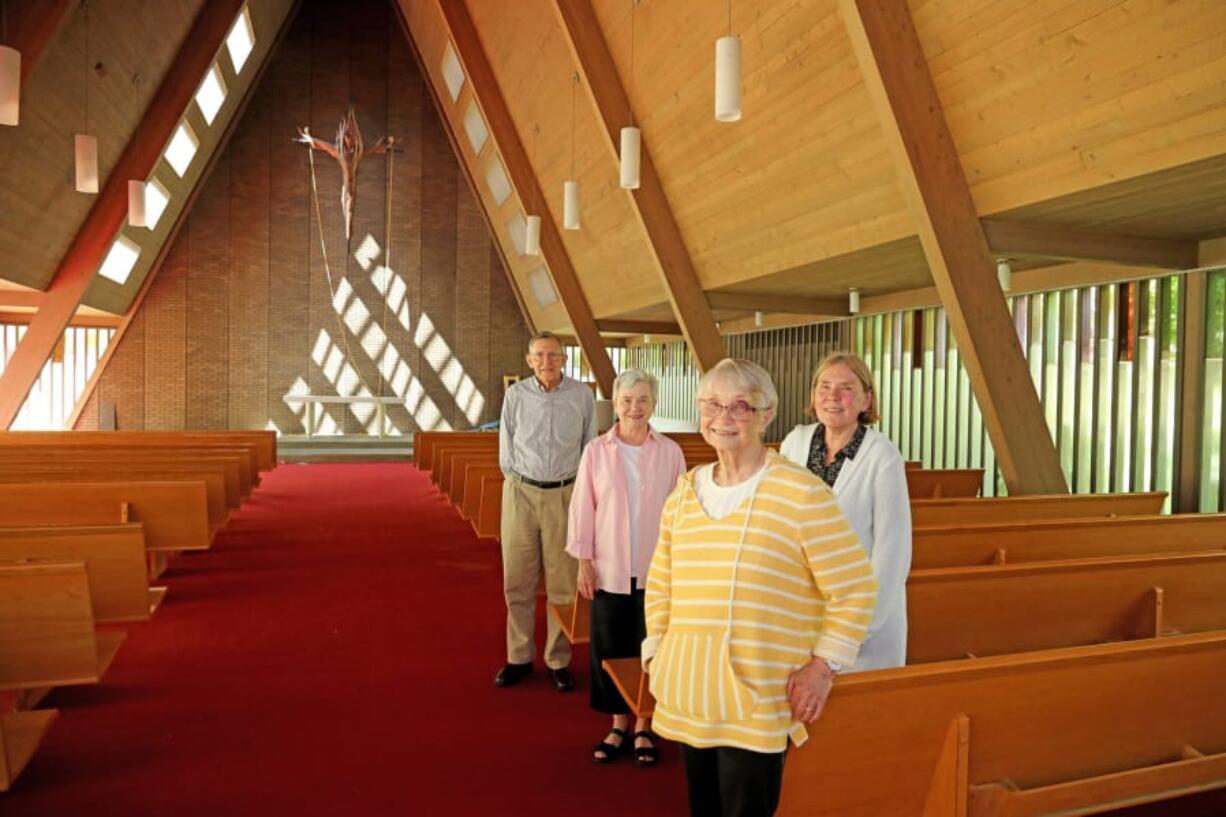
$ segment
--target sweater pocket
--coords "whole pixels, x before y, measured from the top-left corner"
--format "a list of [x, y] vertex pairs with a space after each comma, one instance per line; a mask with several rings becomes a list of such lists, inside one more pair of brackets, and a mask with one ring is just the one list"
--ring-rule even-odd
[[664, 636], [659, 652], [651, 664], [649, 688], [656, 701], [661, 705], [688, 718], [711, 722], [741, 721], [749, 718], [757, 703], [757, 694], [738, 677], [731, 663], [729, 644], [721, 635], [671, 630]]

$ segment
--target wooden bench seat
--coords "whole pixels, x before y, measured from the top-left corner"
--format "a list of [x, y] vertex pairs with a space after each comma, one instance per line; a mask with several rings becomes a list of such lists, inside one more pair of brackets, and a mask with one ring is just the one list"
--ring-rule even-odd
[[496, 441], [499, 435], [495, 432], [483, 431], [451, 432], [433, 432], [419, 431], [414, 433], [412, 442], [413, 446], [413, 461], [415, 466], [423, 470], [429, 470], [433, 448], [438, 441], [491, 437]]
[[961, 525], [978, 525], [1027, 520], [1075, 518], [1098, 516], [1126, 516], [1147, 515], [1159, 513], [1166, 498], [1165, 492], [1145, 493], [1032, 495], [1028, 496], [979, 498], [912, 499], [911, 506], [913, 528]]
[[1177, 515], [1123, 516], [1041, 520], [987, 525], [916, 528], [913, 533], [912, 570], [1003, 563], [1012, 563], [1210, 550], [1226, 550], [1226, 514], [1183, 514]]
[[140, 432], [42, 431], [2, 431], [0, 435], [0, 447], [28, 447], [65, 446], [103, 450], [159, 450], [200, 448], [229, 453], [239, 452], [248, 465], [252, 485], [258, 484], [260, 472], [276, 468], [276, 434], [270, 431], [228, 431], [206, 432], [198, 431], [164, 432], [144, 431]]
[[82, 561], [86, 568], [95, 621], [102, 623], [148, 620], [164, 598], [166, 591], [164, 587], [151, 588], [148, 582], [146, 545], [141, 524], [127, 525], [0, 528], [0, 562], [55, 560]]
[[905, 471], [909, 497], [915, 499], [950, 497], [960, 497], [969, 498], [978, 496], [983, 485], [984, 469], [941, 469], [935, 470], [913, 469]]
[[106, 672], [125, 634], [112, 630], [96, 631], [86, 564], [81, 561], [49, 560], [0, 564], [0, 690], [18, 691], [23, 696], [18, 705], [31, 706], [52, 687], [98, 682]]
[[0, 792], [8, 791], [27, 764], [58, 714], [57, 709], [44, 709], [35, 711], [13, 712], [0, 714]]
[[[1226, 786], [1226, 707], [1209, 705], [1220, 698], [1221, 679], [1226, 670], [1226, 633], [1218, 632], [933, 664], [839, 676], [820, 720], [809, 727], [810, 741], [789, 753], [779, 814], [821, 817], [1017, 817], [1044, 814], [1088, 814], [1181, 796], [1195, 790]], [[638, 659], [606, 660], [605, 665], [637, 716], [648, 716], [654, 707]]]

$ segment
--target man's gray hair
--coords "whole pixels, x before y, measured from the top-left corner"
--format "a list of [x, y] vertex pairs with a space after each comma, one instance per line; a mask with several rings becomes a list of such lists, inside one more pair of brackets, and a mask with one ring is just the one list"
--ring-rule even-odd
[[527, 347], [528, 354], [532, 352], [532, 348], [534, 343], [540, 340], [552, 340], [556, 342], [561, 350], [565, 353], [565, 345], [559, 336], [552, 332], [544, 330], [536, 333], [529, 339]]
[[650, 394], [653, 404], [657, 399], [658, 384], [655, 376], [636, 368], [631, 368], [623, 371], [616, 377], [612, 389], [613, 395], [612, 399], [616, 403], [622, 390], [631, 388], [641, 383], [646, 383], [649, 387]]

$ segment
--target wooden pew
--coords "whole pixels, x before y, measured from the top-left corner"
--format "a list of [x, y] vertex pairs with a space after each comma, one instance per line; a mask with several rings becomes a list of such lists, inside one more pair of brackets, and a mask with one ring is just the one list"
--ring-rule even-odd
[[547, 604], [550, 614], [555, 617], [568, 641], [573, 645], [590, 643], [590, 616], [591, 602], [577, 593], [575, 602], [571, 604]]
[[271, 470], [276, 467], [276, 433], [271, 431], [177, 431], [171, 432], [149, 431], [0, 431], [0, 446], [63, 445], [129, 449], [144, 448], [154, 449], [180, 447], [233, 448], [249, 450], [251, 454], [252, 482], [258, 484], [259, 472]]
[[977, 498], [916, 499], [911, 502], [912, 522], [913, 528], [938, 526], [991, 524], [1008, 521], [1106, 516], [1146, 515], [1159, 513], [1166, 498], [1165, 492], [1146, 493], [1036, 495], [1012, 497]]
[[415, 466], [423, 470], [429, 469], [434, 444], [440, 440], [482, 437], [493, 437], [497, 439], [499, 435], [495, 432], [483, 431], [451, 432], [431, 432], [419, 431], [414, 433], [412, 442], [413, 446], [413, 461]]
[[0, 792], [8, 791], [18, 776], [28, 763], [40, 742], [58, 715], [58, 710], [51, 709], [0, 714]]
[[[497, 437], [492, 435], [486, 435], [486, 438], [442, 441], [436, 442], [431, 453], [430, 469], [431, 481], [441, 489], [447, 485], [446, 481], [449, 477], [449, 458], [459, 453], [473, 453], [491, 455], [496, 458], [498, 454]], [[492, 442], [488, 440], [492, 436]]]
[[501, 514], [502, 489], [504, 478], [502, 474], [498, 473], [485, 475], [481, 480], [480, 503], [474, 525], [477, 537], [499, 539], [501, 531], [500, 519]]
[[930, 470], [914, 469], [905, 471], [910, 499], [919, 499], [949, 497], [977, 497], [983, 484], [984, 469], [952, 469]]
[[23, 696], [18, 705], [30, 706], [53, 686], [96, 683], [105, 673], [125, 635], [121, 632], [110, 630], [96, 632], [86, 565], [80, 561], [50, 560], [0, 564], [0, 690], [16, 690]]
[[1177, 515], [1127, 516], [1040, 520], [990, 525], [916, 528], [913, 533], [912, 570], [1003, 563], [1011, 563], [1226, 549], [1226, 514], [1185, 514]]
[[467, 521], [474, 522], [479, 514], [482, 496], [482, 480], [487, 477], [493, 478], [502, 476], [500, 468], [497, 464], [488, 465], [476, 463], [469, 463], [466, 467], [464, 473], [464, 484], [458, 506], [461, 518]]
[[205, 486], [203, 482], [152, 482], [138, 481], [89, 483], [64, 482], [12, 484], [0, 491], [0, 527], [15, 527], [49, 525], [108, 525], [138, 522], [143, 524], [147, 551], [170, 552], [207, 549], [212, 541], [206, 513]]
[[0, 562], [55, 560], [81, 561], [85, 564], [95, 620], [100, 623], [148, 620], [167, 592], [165, 587], [150, 588], [147, 576], [147, 552], [141, 524], [104, 526], [40, 527], [0, 528]]
[[454, 505], [463, 485], [465, 467], [469, 463], [479, 463], [487, 465], [497, 465], [499, 461], [497, 450], [487, 451], [471, 451], [460, 449], [445, 452], [439, 472], [439, 487]]
[[[1044, 814], [1087, 814], [1180, 796], [1199, 789], [1226, 786], [1226, 707], [1206, 705], [1220, 699], [1221, 679], [1226, 670], [1226, 633], [1217, 632], [924, 665], [839, 676], [819, 722], [809, 727], [810, 741], [789, 753], [779, 814], [824, 817], [1016, 817]], [[649, 715], [654, 707], [638, 659], [607, 660], [604, 664], [638, 716]]]

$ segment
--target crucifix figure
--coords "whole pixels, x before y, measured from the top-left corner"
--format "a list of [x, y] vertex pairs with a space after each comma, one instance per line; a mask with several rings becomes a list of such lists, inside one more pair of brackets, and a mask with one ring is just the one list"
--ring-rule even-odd
[[345, 222], [346, 240], [350, 237], [358, 168], [364, 155], [383, 153], [394, 149], [395, 138], [390, 136], [381, 137], [371, 149], [365, 149], [353, 106], [349, 106], [348, 112], [339, 124], [335, 143], [328, 143], [312, 136], [308, 127], [301, 127], [295, 141], [307, 144], [314, 150], [320, 150], [337, 160], [341, 173], [341, 204]]

